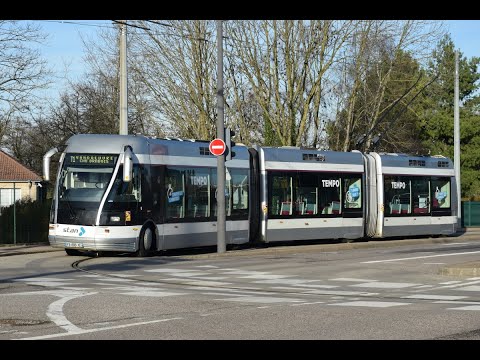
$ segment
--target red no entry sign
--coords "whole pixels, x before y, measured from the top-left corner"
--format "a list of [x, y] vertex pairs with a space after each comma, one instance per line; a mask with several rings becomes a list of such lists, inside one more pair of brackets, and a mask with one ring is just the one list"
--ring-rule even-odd
[[212, 154], [218, 156], [222, 155], [225, 151], [226, 146], [225, 143], [222, 139], [217, 139], [219, 138], [212, 140], [209, 145], [209, 149]]

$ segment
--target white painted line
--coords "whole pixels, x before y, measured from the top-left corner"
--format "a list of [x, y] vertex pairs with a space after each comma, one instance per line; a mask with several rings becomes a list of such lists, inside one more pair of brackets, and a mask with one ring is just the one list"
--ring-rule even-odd
[[208, 291], [210, 292], [213, 291], [231, 292], [236, 293], [244, 293], [249, 294], [247, 293], [256, 294], [269, 295], [272, 293], [270, 292], [266, 292], [258, 291], [254, 288], [247, 287], [243, 288], [231, 289], [224, 289], [222, 288], [221, 290], [216, 287], [196, 286], [186, 288], [191, 290]]
[[202, 276], [211, 275], [210, 273], [206, 272], [202, 272], [194, 270], [195, 271], [188, 272], [184, 272], [176, 274], [170, 274], [177, 277], [185, 278], [183, 277], [198, 277]]
[[474, 251], [470, 252], [462, 252], [458, 253], [444, 254], [430, 255], [414, 257], [407, 258], [403, 258], [384, 260], [380, 260], [372, 261], [360, 262], [365, 264], [378, 263], [393, 262], [406, 260], [410, 260], [426, 258], [440, 257], [451, 256], [461, 255], [472, 254], [480, 253], [480, 251]]
[[422, 285], [414, 287], [414, 289], [429, 288], [431, 288], [435, 286], [433, 285]]
[[314, 282], [318, 280], [309, 280], [289, 279], [269, 279], [267, 280], [263, 280], [253, 281], [253, 283], [266, 284], [280, 284], [298, 286], [305, 286], [305, 284], [309, 282]]
[[[434, 290], [441, 289], [446, 289], [464, 287], [470, 285], [474, 285], [480, 283], [480, 281], [470, 281], [472, 282], [461, 283], [449, 285], [439, 286], [441, 287], [434, 288]], [[471, 290], [474, 291], [478, 291], [476, 290]]]
[[275, 297], [269, 297], [251, 296], [247, 296], [249, 297], [235, 298], [218, 298], [214, 300], [229, 301], [245, 302], [258, 303], [278, 303], [291, 302], [289, 303], [296, 302], [303, 302], [303, 300], [287, 298]]
[[59, 334], [53, 334], [26, 338], [16, 339], [19, 340], [30, 340], [45, 339], [52, 338], [69, 336], [74, 335], [78, 335], [97, 332], [99, 331], [112, 330], [131, 327], [133, 326], [146, 325], [154, 323], [165, 322], [173, 320], [177, 320], [184, 319], [181, 317], [175, 317], [175, 318], [156, 320], [149, 321], [136, 323], [121, 325], [108, 327], [93, 329], [82, 329], [78, 332], [65, 333]]
[[291, 306], [298, 306], [309, 305], [320, 304], [324, 303], [323, 301], [320, 301], [316, 302], [309, 302], [294, 304], [289, 305]]
[[103, 281], [114, 282], [125, 282], [123, 283], [127, 282], [138, 281], [138, 280], [122, 278], [106, 278], [108, 279], [104, 279]]
[[466, 291], [478, 291], [476, 292], [480, 291], [480, 286], [478, 285], [473, 285], [469, 286], [458, 288], [455, 290]]
[[213, 292], [202, 292], [201, 294], [205, 295], [216, 296], [236, 296], [240, 297], [245, 296], [250, 296], [246, 294], [237, 294], [229, 293], [215, 292], [211, 291]]
[[33, 282], [42, 282], [44, 281], [53, 282], [60, 281], [58, 282], [69, 281], [76, 281], [72, 279], [61, 278], [49, 277], [33, 277], [31, 278], [26, 278], [14, 280], [14, 281]]
[[397, 306], [406, 305], [410, 305], [410, 303], [391, 302], [371, 301], [351, 301], [349, 302], [329, 304], [326, 305], [337, 306], [355, 306], [368, 307], [383, 308]]
[[345, 291], [337, 290], [339, 291], [319, 290], [310, 290], [309, 292], [310, 294], [327, 295], [351, 296], [374, 296], [380, 294], [378, 293], [361, 292], [355, 291]]
[[187, 281], [182, 281], [182, 284], [189, 285], [208, 286], [216, 286], [231, 285], [231, 283], [226, 282], [210, 281], [198, 280], [190, 279]]
[[218, 266], [210, 265], [199, 265], [201, 266], [196, 266], [194, 267], [205, 268], [219, 268]]
[[255, 274], [253, 275], [239, 276], [239, 278], [252, 279], [263, 279], [267, 280], [272, 279], [279, 279], [290, 278], [293, 276], [289, 275], [282, 275], [264, 274]]
[[271, 306], [259, 306], [261, 307], [256, 307], [259, 309], [269, 308]]
[[463, 282], [461, 281], [450, 281], [446, 282], [442, 282], [438, 284], [440, 284], [444, 285], [457, 284]]
[[446, 263], [438, 262], [424, 262], [425, 265], [443, 265]]
[[468, 306], [452, 308], [448, 308], [447, 310], [465, 310], [476, 311], [480, 311], [480, 305], [471, 305], [473, 306]]
[[87, 295], [92, 295], [93, 293], [88, 294], [81, 294], [76, 296], [64, 297], [50, 304], [47, 310], [46, 314], [50, 319], [53, 322], [58, 326], [69, 333], [75, 333], [83, 330], [69, 321], [66, 317], [63, 312], [63, 305], [68, 301], [80, 297]]
[[447, 244], [441, 244], [444, 246], [461, 245], [467, 246], [472, 244], [470, 243], [445, 243]]
[[134, 290], [136, 291], [128, 292], [123, 292], [118, 294], [123, 295], [134, 296], [155, 297], [165, 297], [170, 296], [185, 295], [188, 293], [179, 293], [162, 291], [154, 290], [148, 290], [142, 291]]
[[368, 279], [350, 278], [335, 278], [331, 279], [328, 280], [332, 281], [339, 281], [356, 282], [370, 282], [379, 281], [377, 280]]
[[480, 305], [480, 302], [476, 301], [450, 301], [446, 300], [448, 301], [436, 301], [433, 303], [450, 304], [469, 304]]
[[406, 283], [385, 282], [376, 281], [378, 282], [374, 282], [359, 284], [350, 285], [350, 286], [355, 287], [359, 287], [378, 288], [397, 289], [409, 287], [418, 286], [422, 284]]
[[474, 280], [480, 280], [480, 277], [473, 277], [471, 278], [470, 278], [465, 279], [471, 281]]
[[466, 296], [458, 296], [440, 295], [420, 294], [415, 295], [405, 296], [401, 298], [412, 299], [432, 300], [449, 300], [453, 301], [454, 300], [458, 300], [466, 298]]

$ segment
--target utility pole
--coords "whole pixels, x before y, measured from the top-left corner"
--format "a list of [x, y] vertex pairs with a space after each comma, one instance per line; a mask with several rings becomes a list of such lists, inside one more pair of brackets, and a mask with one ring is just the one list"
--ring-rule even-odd
[[[217, 237], [217, 253], [223, 253], [226, 251], [226, 222], [225, 199], [225, 154], [217, 156]], [[223, 31], [221, 19], [216, 21], [217, 33], [217, 123], [217, 138], [221, 139], [225, 142], [224, 119], [224, 105], [223, 82]]]
[[460, 166], [460, 134], [459, 111], [459, 57], [458, 50], [455, 53], [455, 72], [454, 95], [454, 163], [457, 192], [457, 204], [458, 208], [457, 215], [457, 223], [458, 227], [461, 227], [461, 189]]
[[16, 191], [16, 183], [14, 180], [13, 185], [13, 235], [14, 245], [16, 245], [16, 199], [15, 195]]
[[120, 54], [119, 58], [120, 64], [120, 114], [119, 135], [128, 135], [128, 123], [127, 114], [128, 116], [127, 97], [128, 88], [127, 79], [127, 26], [126, 21], [128, 20], [123, 20], [120, 24]]

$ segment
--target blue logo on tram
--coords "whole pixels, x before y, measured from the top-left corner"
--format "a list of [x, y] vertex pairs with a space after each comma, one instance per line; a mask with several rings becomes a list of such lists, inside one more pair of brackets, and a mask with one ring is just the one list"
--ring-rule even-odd
[[79, 236], [83, 236], [81, 235], [85, 234], [86, 231], [85, 230], [82, 226], [80, 229]]

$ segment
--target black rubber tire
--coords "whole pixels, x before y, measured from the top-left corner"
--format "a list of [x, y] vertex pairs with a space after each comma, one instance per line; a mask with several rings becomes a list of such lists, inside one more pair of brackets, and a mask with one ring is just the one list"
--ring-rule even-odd
[[70, 256], [81, 256], [82, 254], [79, 250], [71, 249], [65, 249], [66, 254]]
[[155, 244], [156, 240], [155, 236], [155, 232], [152, 227], [147, 225], [141, 231], [139, 239], [139, 248], [135, 255], [138, 257], [147, 257], [153, 255], [155, 248]]

